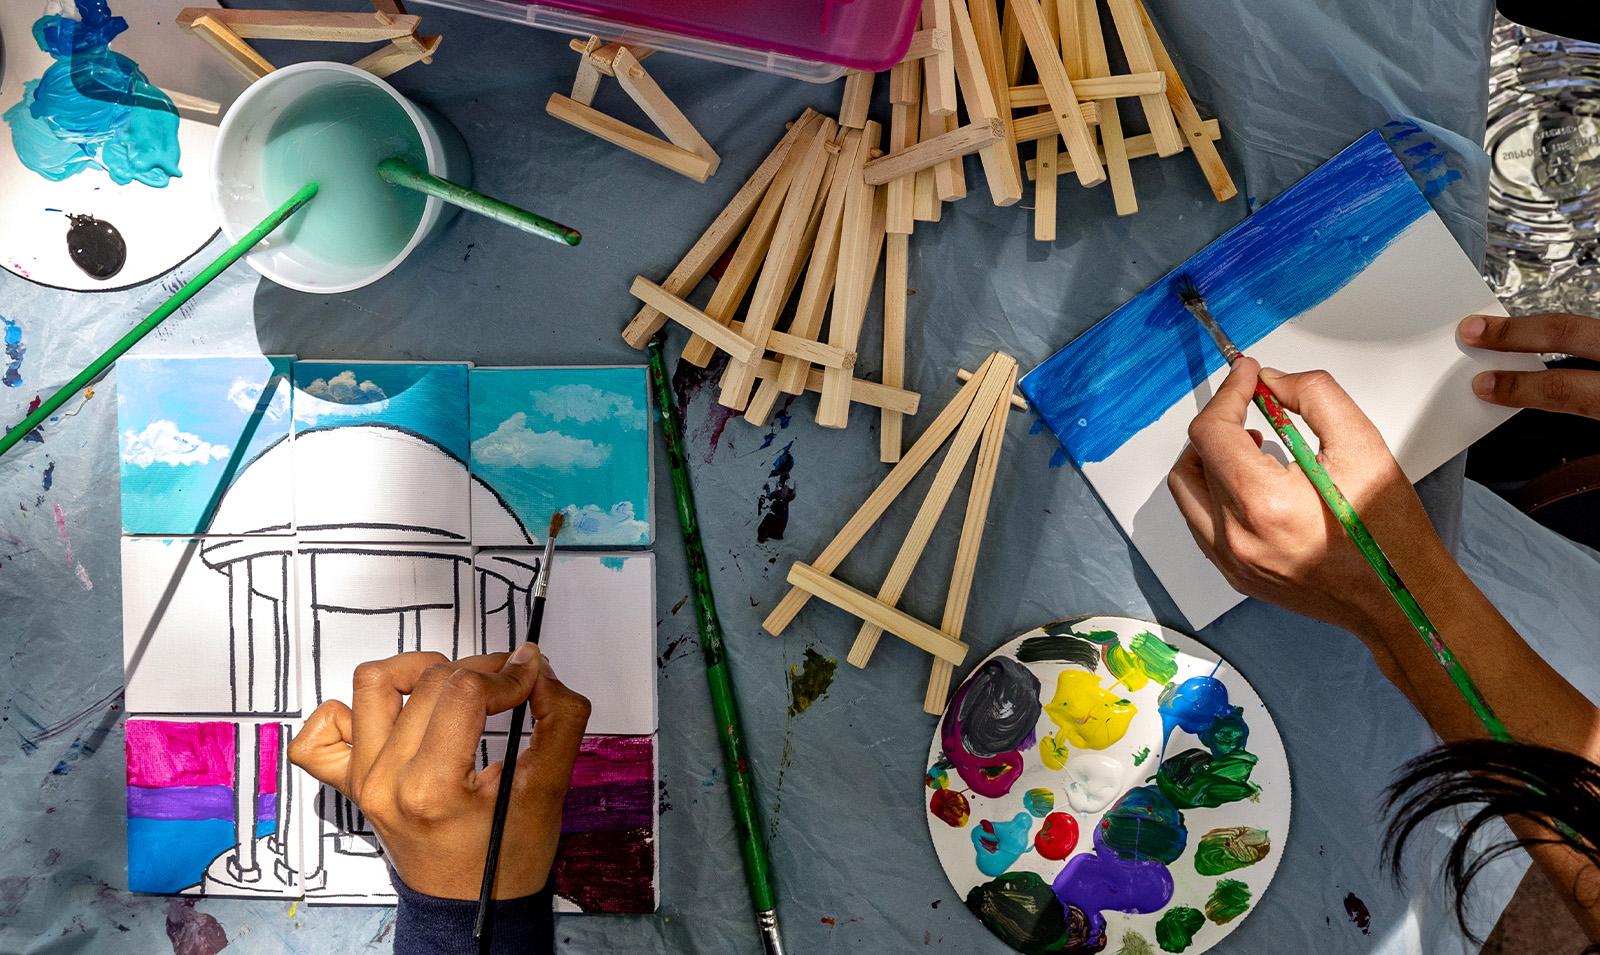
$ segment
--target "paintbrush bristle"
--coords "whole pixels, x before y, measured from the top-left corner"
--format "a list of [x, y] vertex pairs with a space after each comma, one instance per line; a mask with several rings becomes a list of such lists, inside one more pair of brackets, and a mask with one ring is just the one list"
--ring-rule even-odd
[[553, 514], [550, 522], [547, 535], [547, 539], [552, 540], [556, 538], [564, 524], [564, 512], [558, 511]]
[[1187, 308], [1192, 308], [1205, 305], [1205, 301], [1198, 288], [1191, 278], [1186, 274], [1179, 276], [1176, 282], [1177, 291], [1183, 305]]

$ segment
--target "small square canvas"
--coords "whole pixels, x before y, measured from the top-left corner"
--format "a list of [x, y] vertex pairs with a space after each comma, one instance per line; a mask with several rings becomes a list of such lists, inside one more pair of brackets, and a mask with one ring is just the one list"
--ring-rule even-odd
[[[556, 557], [542, 624], [540, 647], [563, 682], [592, 701], [588, 732], [607, 735], [648, 735], [657, 728], [655, 577], [653, 554], [560, 554]], [[480, 635], [485, 653], [511, 650], [525, 639], [530, 592], [541, 555], [529, 550], [484, 550], [475, 555]], [[502, 732], [509, 728], [507, 715], [490, 717], [489, 731]]]
[[554, 512], [563, 511], [566, 520], [558, 542], [564, 546], [638, 547], [653, 541], [650, 409], [647, 371], [641, 366], [614, 367], [514, 368], [474, 369], [471, 374], [471, 467], [473, 475], [473, 540], [482, 547], [540, 544]]
[[280, 537], [123, 538], [121, 542], [125, 703], [130, 712], [182, 714], [283, 714], [300, 709], [292, 570], [293, 539]]
[[293, 785], [285, 751], [294, 729], [289, 723], [249, 721], [185, 721], [130, 718], [126, 723], [127, 838], [129, 890], [136, 892], [222, 896], [295, 898], [301, 894], [298, 876], [300, 861], [299, 828], [292, 815], [299, 810], [287, 790]]
[[301, 362], [294, 363], [294, 496], [296, 525], [301, 540], [356, 542], [414, 541], [467, 542], [471, 531], [467, 461], [467, 363]]
[[[1459, 345], [1454, 328], [1468, 313], [1506, 314], [1381, 136], [1372, 131], [1055, 354], [1021, 380], [1020, 386], [1194, 627], [1203, 627], [1242, 600], [1196, 546], [1164, 481], [1186, 443], [1186, 428], [1227, 372], [1219, 351], [1178, 299], [1180, 278], [1192, 280], [1233, 342], [1264, 365], [1290, 371], [1320, 368], [1331, 372], [1379, 428], [1409, 479], [1418, 481], [1505, 420], [1511, 412], [1476, 399], [1469, 386], [1475, 373], [1494, 368], [1542, 368], [1534, 356], [1495, 355]], [[1268, 424], [1252, 409], [1251, 425], [1266, 434], [1266, 449], [1288, 460]]]
[[179, 535], [212, 534], [235, 536], [290, 533], [294, 513], [291, 493], [289, 357], [242, 356], [178, 358], [129, 356], [118, 363], [116, 372], [123, 531], [132, 534]]

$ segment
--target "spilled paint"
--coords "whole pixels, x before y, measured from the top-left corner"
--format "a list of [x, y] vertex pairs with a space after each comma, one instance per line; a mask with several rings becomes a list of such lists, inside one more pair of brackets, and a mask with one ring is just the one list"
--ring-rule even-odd
[[1251, 896], [1251, 890], [1245, 883], [1232, 879], [1222, 879], [1216, 885], [1205, 905], [1204, 913], [1207, 919], [1218, 925], [1225, 924], [1243, 914], [1249, 907]]
[[126, 244], [119, 230], [112, 224], [87, 214], [70, 214], [66, 242], [70, 259], [86, 274], [97, 279], [108, 279], [119, 273], [125, 263], [127, 252]]
[[936, 788], [930, 797], [929, 808], [930, 813], [953, 828], [963, 828], [970, 818], [970, 803], [961, 792], [945, 788]]
[[1079, 838], [1079, 826], [1076, 818], [1069, 813], [1061, 812], [1051, 812], [1045, 817], [1040, 829], [1034, 838], [1034, 850], [1044, 858], [1054, 861], [1066, 860], [1076, 846]]
[[806, 711], [811, 705], [825, 696], [833, 681], [838, 663], [836, 658], [824, 657], [808, 646], [804, 652], [803, 666], [799, 667], [791, 665], [788, 670], [788, 680], [790, 699], [787, 712], [791, 718]]
[[23, 341], [23, 330], [18, 323], [0, 315], [0, 323], [3, 323], [5, 364], [4, 371], [0, 373], [0, 383], [8, 387], [19, 387], [23, 382], [21, 367], [26, 351], [26, 347]]
[[1344, 900], [1344, 908], [1348, 919], [1359, 928], [1364, 935], [1370, 935], [1371, 915], [1364, 901], [1352, 892], [1347, 894]]
[[797, 495], [791, 477], [794, 461], [792, 450], [794, 442], [790, 441], [781, 451], [771, 468], [757, 500], [757, 512], [761, 515], [757, 528], [757, 543], [764, 543], [770, 540], [782, 540], [787, 526], [791, 504]]
[[1463, 179], [1463, 173], [1449, 165], [1447, 152], [1416, 122], [1403, 119], [1387, 122], [1381, 130], [1393, 149], [1397, 150], [1401, 159], [1416, 180], [1425, 197], [1432, 200], [1443, 194], [1453, 184]]
[[1192, 943], [1194, 935], [1205, 923], [1205, 917], [1199, 910], [1186, 906], [1179, 906], [1165, 912], [1157, 925], [1155, 932], [1157, 941], [1163, 951], [1181, 954]]
[[1027, 791], [1023, 796], [1023, 805], [1035, 818], [1043, 818], [1049, 815], [1054, 807], [1054, 793], [1048, 788], [1034, 788]]
[[1270, 837], [1265, 830], [1241, 826], [1212, 829], [1204, 834], [1199, 841], [1194, 858], [1195, 869], [1200, 875], [1213, 876], [1244, 868], [1259, 862], [1269, 854], [1271, 849]]
[[1016, 861], [1029, 847], [1033, 818], [1026, 812], [1020, 812], [1009, 821], [980, 820], [977, 826], [972, 830], [971, 837], [976, 854], [975, 860], [977, 867], [982, 873], [991, 877], [997, 877], [1008, 871]]
[[50, 460], [42, 474], [42, 491], [49, 492], [53, 485], [53, 483], [56, 463]]
[[1050, 769], [1061, 769], [1066, 762], [1069, 744], [1082, 748], [1102, 750], [1123, 738], [1137, 709], [1132, 702], [1102, 688], [1095, 673], [1076, 670], [1066, 670], [1059, 674], [1055, 691], [1050, 703], [1045, 705], [1044, 712], [1058, 728], [1056, 733], [1042, 742], [1040, 749], [1041, 760]]
[[671, 640], [657, 658], [657, 669], [664, 670], [674, 660], [688, 657], [697, 646], [693, 641], [695, 636], [691, 634], [685, 634]]
[[166, 933], [173, 947], [173, 955], [215, 955], [228, 946], [228, 940], [225, 930], [213, 916], [196, 910], [196, 900], [192, 898], [174, 898], [169, 900], [166, 909]]
[[106, 0], [76, 0], [78, 19], [49, 13], [34, 22], [32, 33], [37, 46], [55, 60], [39, 78], [25, 82], [21, 100], [4, 114], [19, 161], [48, 180], [60, 181], [86, 169], [102, 169], [119, 186], [136, 181], [159, 189], [181, 174], [179, 166], [178, 115], [170, 97], [149, 81], [136, 62], [107, 48], [114, 38], [129, 28], [125, 19], [112, 15]]
[[1105, 944], [1103, 929], [1096, 934], [1083, 910], [1062, 904], [1052, 889], [1038, 874], [1031, 872], [1010, 872], [974, 888], [966, 895], [965, 904], [990, 931], [1013, 948], [1028, 955], [1090, 955], [1103, 949]]
[[987, 661], [959, 687], [946, 712], [941, 725], [941, 746], [945, 757], [971, 790], [990, 799], [1005, 795], [1023, 771], [1022, 751], [1034, 745], [1033, 729], [1040, 711], [1038, 679], [1025, 667], [1010, 658], [996, 657]]
[[64, 548], [67, 566], [71, 569], [84, 590], [92, 590], [93, 585], [83, 565], [75, 560], [72, 546], [66, 524], [66, 515], [60, 504], [54, 504], [53, 509], [55, 522], [59, 538]]
[[1123, 765], [1116, 760], [1101, 753], [1078, 753], [1066, 762], [1064, 770], [1067, 801], [1075, 811], [1087, 814], [1100, 812], [1121, 794], [1123, 780]]
[[[42, 426], [37, 426], [23, 437], [21, 441], [37, 443], [43, 443]], [[24, 418], [38, 410], [42, 401], [40, 395], [35, 395], [26, 408]], [[23, 422], [19, 421], [6, 427], [7, 431]]]
[[[680, 359], [674, 368], [671, 384], [680, 419], [687, 422], [687, 410], [690, 403], [707, 385], [719, 380], [726, 365], [727, 355], [718, 351], [704, 368]], [[711, 401], [706, 421], [695, 433], [694, 437], [707, 436], [707, 446], [702, 458], [706, 463], [712, 462], [728, 423], [740, 412]]]

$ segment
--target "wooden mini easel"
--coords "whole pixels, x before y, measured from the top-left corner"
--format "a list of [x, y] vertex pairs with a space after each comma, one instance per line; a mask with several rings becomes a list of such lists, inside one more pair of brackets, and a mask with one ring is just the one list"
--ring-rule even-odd
[[419, 35], [420, 17], [406, 13], [400, 0], [372, 0], [373, 14], [208, 8], [192, 7], [181, 10], [176, 24], [205, 42], [250, 81], [260, 79], [277, 68], [247, 43], [246, 39], [275, 39], [362, 43], [383, 42], [383, 47], [352, 65], [383, 78], [417, 62], [431, 63], [443, 37]]
[[[700, 183], [715, 173], [721, 158], [639, 63], [654, 51], [643, 48], [601, 43], [600, 38], [592, 36], [586, 41], [572, 40], [569, 45], [581, 58], [570, 96], [552, 93], [546, 105], [547, 114]], [[666, 140], [593, 109], [592, 104], [602, 76], [614, 76], [622, 89], [666, 136]]]
[[[954, 667], [962, 663], [969, 649], [961, 635], [1009, 414], [1013, 406], [1018, 363], [1012, 358], [999, 352], [989, 355], [813, 563], [794, 562], [787, 577], [791, 589], [763, 622], [763, 629], [780, 636], [811, 597], [817, 597], [860, 618], [863, 622], [847, 661], [865, 668], [881, 634], [886, 630], [934, 657], [924, 701], [924, 711], [934, 715], [943, 712]], [[950, 446], [876, 597], [856, 589], [832, 576], [838, 566], [948, 439]], [[974, 450], [977, 456], [942, 620], [937, 629], [896, 608]]]

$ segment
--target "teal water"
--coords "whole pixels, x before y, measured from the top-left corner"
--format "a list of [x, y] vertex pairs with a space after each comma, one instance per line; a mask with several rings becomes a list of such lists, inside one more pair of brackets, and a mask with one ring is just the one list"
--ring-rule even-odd
[[382, 265], [400, 253], [416, 229], [424, 210], [425, 196], [385, 183], [376, 171], [380, 160], [397, 155], [418, 168], [427, 168], [421, 139], [405, 110], [384, 91], [362, 83], [337, 83], [316, 91], [291, 104], [270, 127], [262, 161], [262, 185], [269, 202], [281, 201], [312, 179], [320, 183], [319, 195], [284, 227], [283, 236], [323, 261], [354, 267]]

